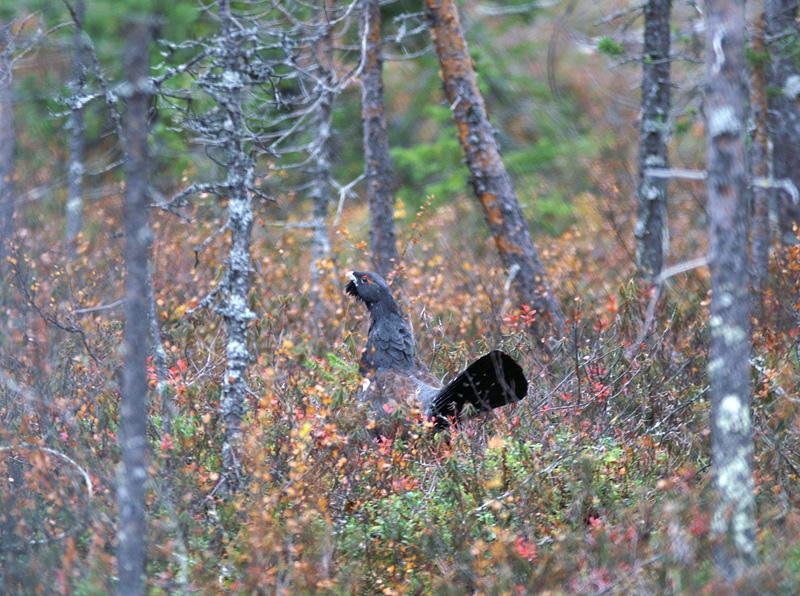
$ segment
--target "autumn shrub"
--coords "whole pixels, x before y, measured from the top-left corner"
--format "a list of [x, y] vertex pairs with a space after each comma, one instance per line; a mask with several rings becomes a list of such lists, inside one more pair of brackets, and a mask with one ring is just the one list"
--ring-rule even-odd
[[[489, 246], [453, 231], [461, 217], [460, 207], [446, 207], [416, 218], [404, 238], [402, 301], [410, 314], [422, 358], [437, 376], [448, 377], [484, 350], [499, 346], [521, 360], [532, 385], [525, 401], [435, 434], [416, 412], [394, 412], [400, 420], [395, 435], [378, 439], [367, 408], [354, 399], [360, 382], [357, 361], [365, 334], [365, 312], [342, 293], [341, 269], [363, 266], [363, 229], [341, 229], [323, 279], [324, 315], [314, 320], [302, 281], [304, 239], [298, 232], [259, 230], [251, 308], [260, 315], [253, 323], [249, 410], [245, 422], [246, 483], [240, 494], [225, 497], [219, 490], [221, 423], [218, 411], [224, 356], [219, 319], [210, 311], [190, 312], [215, 282], [222, 244], [211, 243], [196, 263], [192, 249], [211, 228], [181, 237], [179, 221], [159, 220], [155, 248], [157, 307], [169, 364], [165, 380], [151, 367], [151, 386], [163, 381], [167, 390], [151, 402], [148, 583], [155, 594], [187, 586], [200, 592], [463, 593], [632, 593], [713, 591], [716, 585], [709, 528], [709, 408], [705, 376], [707, 280], [701, 270], [671, 281], [659, 300], [650, 328], [642, 332], [651, 293], [628, 276], [604, 217], [586, 218], [584, 231], [575, 229], [542, 247], [568, 318], [568, 335], [548, 356], [539, 352], [525, 330], [536, 312], [511, 304]], [[104, 593], [112, 588], [116, 479], [120, 313], [112, 308], [76, 314], [74, 305], [98, 305], [122, 291], [116, 238], [87, 239], [69, 270], [84, 280], [77, 293], [67, 280], [58, 247], [43, 246], [36, 238], [50, 229], [45, 221], [19, 248], [10, 280], [14, 292], [4, 308], [13, 323], [4, 337], [17, 351], [4, 351], [4, 369], [14, 371], [20, 387], [3, 380], [0, 407], [3, 459], [0, 522], [5, 582], [22, 592], [37, 592], [37, 586], [84, 594]], [[763, 316], [773, 323], [756, 331], [754, 371], [757, 491], [762, 562], [746, 581], [775, 593], [789, 593], [800, 577], [797, 480], [800, 455], [797, 421], [797, 334], [791, 297], [796, 295], [797, 250], [775, 256], [772, 289], [764, 298]], [[601, 256], [610, 266], [593, 266], [589, 255]], [[359, 222], [358, 206], [349, 218]]]

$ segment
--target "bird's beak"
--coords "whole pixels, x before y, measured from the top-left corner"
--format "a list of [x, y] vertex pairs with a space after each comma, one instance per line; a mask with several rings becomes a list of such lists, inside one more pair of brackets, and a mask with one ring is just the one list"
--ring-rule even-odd
[[354, 272], [351, 271], [346, 274], [350, 281], [345, 288], [345, 293], [358, 298], [359, 296], [357, 288], [357, 278]]

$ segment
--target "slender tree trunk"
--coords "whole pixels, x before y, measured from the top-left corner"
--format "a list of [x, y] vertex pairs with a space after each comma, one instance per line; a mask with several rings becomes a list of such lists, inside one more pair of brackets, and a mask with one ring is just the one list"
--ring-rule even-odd
[[[172, 435], [172, 425], [175, 415], [175, 407], [169, 387], [167, 364], [167, 355], [162, 341], [153, 280], [153, 272], [154, 264], [152, 242], [148, 248], [150, 259], [148, 267], [147, 288], [148, 318], [150, 337], [150, 348], [156, 375], [156, 394], [160, 402], [161, 430], [162, 436]], [[161, 504], [167, 513], [169, 524], [172, 528], [174, 542], [173, 557], [178, 570], [175, 580], [177, 594], [187, 594], [189, 558], [187, 552], [186, 541], [178, 519], [175, 495], [175, 460], [169, 453], [163, 453], [163, 466], [159, 474]]]
[[511, 179], [503, 164], [482, 97], [459, 19], [457, 8], [453, 0], [426, 0], [426, 12], [440, 66], [446, 97], [451, 107], [458, 130], [458, 135], [471, 176], [471, 183], [479, 201], [503, 263], [513, 276], [512, 284], [519, 302], [534, 307], [540, 315], [531, 328], [531, 333], [542, 343], [551, 333], [563, 338], [565, 329], [563, 316], [546, 280], [546, 273], [535, 248], [526, 222], [516, 196]]
[[321, 272], [320, 262], [330, 255], [330, 242], [328, 232], [328, 213], [331, 200], [331, 154], [330, 147], [332, 126], [331, 119], [333, 100], [333, 94], [324, 90], [318, 107], [317, 120], [317, 141], [318, 145], [316, 150], [314, 178], [312, 186], [313, 214], [312, 261], [312, 277], [311, 284], [317, 293]]
[[[765, 33], [765, 18], [763, 13], [758, 19], [753, 45], [755, 60], [752, 69], [752, 110], [755, 129], [751, 146], [751, 160], [754, 178], [770, 178], [770, 162], [767, 117], [768, 119], [767, 80], [766, 70], [769, 64], [766, 58]], [[767, 277], [771, 239], [769, 212], [770, 192], [753, 184], [753, 206], [751, 228], [751, 281], [755, 293], [754, 308], [760, 311], [761, 300]]]
[[366, 39], [364, 65], [362, 76], [362, 114], [365, 169], [369, 210], [369, 233], [373, 267], [384, 278], [398, 265], [394, 216], [394, 199], [392, 187], [393, 178], [385, 115], [382, 67], [380, 0], [364, 0], [363, 11], [363, 34]]
[[640, 124], [639, 170], [637, 223], [635, 229], [637, 245], [637, 265], [642, 278], [652, 281], [660, 274], [668, 248], [667, 197], [667, 179], [648, 175], [648, 168], [668, 168], [667, 140], [669, 132], [670, 90], [670, 20], [671, 0], [649, 0], [644, 7], [645, 21], [642, 90], [642, 108]]
[[222, 141], [227, 158], [228, 222], [231, 238], [227, 269], [223, 285], [223, 303], [219, 310], [225, 321], [227, 362], [223, 380], [222, 415], [224, 420], [223, 479], [226, 491], [237, 492], [241, 482], [241, 424], [246, 408], [247, 385], [245, 376], [251, 357], [247, 346], [249, 322], [256, 317], [248, 305], [251, 272], [250, 251], [253, 218], [251, 188], [253, 188], [254, 162], [246, 146], [245, 138], [246, 132], [243, 109], [243, 97], [244, 77], [241, 71], [246, 65], [246, 57], [236, 36], [236, 21], [232, 16], [229, 0], [219, 0], [218, 4], [223, 46], [224, 80], [228, 92], [219, 96], [221, 111], [226, 115]]
[[[162, 341], [153, 280], [153, 263], [151, 258], [148, 268], [146, 284], [147, 286], [148, 318], [150, 337], [150, 347], [157, 378], [156, 391], [160, 404], [161, 426], [161, 433], [172, 435], [172, 423], [174, 416], [174, 405], [171, 398], [167, 372], [167, 355]], [[152, 245], [148, 250], [152, 258]]]
[[12, 63], [13, 41], [10, 22], [6, 23], [0, 22], [0, 272], [5, 271], [5, 263], [8, 247], [14, 232], [15, 190], [14, 178], [15, 174], [15, 145], [16, 141], [14, 125], [12, 89]]
[[[84, 108], [78, 103], [71, 111], [67, 126], [69, 137], [68, 191], [66, 207], [66, 239], [73, 250], [76, 237], [82, 229], [83, 209], [83, 199], [82, 195], [83, 185], [85, 141]], [[83, 25], [85, 13], [85, 0], [76, 0], [74, 7], [76, 20], [73, 47], [72, 79], [70, 83], [70, 91], [74, 102], [82, 95], [85, 89], [86, 77], [85, 43], [83, 37]]]
[[3, 503], [4, 511], [0, 518], [0, 559], [3, 563], [0, 567], [0, 593], [14, 594], [24, 583], [26, 574], [25, 565], [21, 565], [18, 552], [26, 546], [25, 534], [19, 530], [17, 510], [18, 500], [26, 497], [25, 468], [22, 459], [5, 451], [2, 472], [7, 479], [6, 484], [9, 492], [3, 496]]
[[143, 594], [146, 549], [145, 484], [147, 477], [146, 459], [147, 451], [147, 384], [146, 361], [148, 354], [148, 258], [150, 235], [148, 223], [147, 174], [147, 115], [149, 98], [148, 85], [149, 70], [148, 53], [150, 30], [147, 21], [134, 21], [128, 24], [128, 40], [125, 58], [125, 69], [130, 93], [127, 102], [125, 150], [126, 156], [126, 196], [124, 210], [126, 278], [124, 346], [124, 365], [121, 414], [121, 447], [123, 468], [119, 485], [118, 575], [119, 579], [117, 593], [124, 596]]
[[[776, 179], [789, 179], [800, 189], [800, 117], [797, 103], [800, 98], [800, 69], [797, 65], [796, 46], [800, 30], [797, 23], [798, 0], [765, 0], [766, 34], [770, 44], [771, 67], [768, 86], [775, 91], [768, 95], [769, 107], [769, 125], [773, 148], [773, 174]], [[777, 191], [777, 208], [782, 243], [792, 244], [798, 242], [798, 236], [793, 227], [800, 224], [800, 206], [793, 201], [789, 193], [782, 189]]]
[[707, 74], [705, 103], [708, 168], [709, 261], [711, 270], [712, 294], [710, 326], [711, 342], [708, 372], [710, 379], [713, 477], [717, 498], [711, 529], [716, 536], [715, 559], [722, 575], [731, 583], [743, 575], [755, 559], [754, 485], [752, 472], [753, 444], [751, 427], [750, 340], [750, 300], [748, 284], [747, 189], [748, 176], [745, 151], [747, 108], [746, 66], [744, 57], [745, 27], [744, 0], [706, 0], [706, 21]]
[[331, 202], [331, 157], [332, 115], [334, 96], [332, 89], [335, 83], [332, 36], [329, 21], [331, 17], [332, 0], [324, 0], [320, 11], [319, 38], [314, 47], [315, 56], [320, 72], [320, 78], [324, 86], [320, 90], [320, 98], [316, 115], [315, 167], [311, 193], [313, 202], [313, 223], [311, 285], [317, 311], [321, 306], [321, 298], [319, 294], [319, 286], [321, 274], [321, 261], [329, 257], [330, 251], [330, 243], [327, 224], [329, 206]]

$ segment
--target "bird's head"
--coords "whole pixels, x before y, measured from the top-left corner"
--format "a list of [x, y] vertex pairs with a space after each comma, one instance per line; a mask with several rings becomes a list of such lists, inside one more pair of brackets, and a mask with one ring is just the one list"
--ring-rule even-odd
[[389, 287], [385, 280], [379, 275], [373, 272], [365, 272], [351, 271], [347, 275], [350, 281], [345, 288], [345, 292], [350, 295], [355, 297], [363, 302], [370, 308], [374, 305], [380, 303], [393, 303], [394, 301]]

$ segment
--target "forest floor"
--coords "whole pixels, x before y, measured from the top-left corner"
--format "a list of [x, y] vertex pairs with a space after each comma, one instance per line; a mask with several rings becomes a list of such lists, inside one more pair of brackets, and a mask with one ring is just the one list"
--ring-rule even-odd
[[[548, 360], [525, 332], [529, 311], [512, 308], [502, 271], [470, 198], [411, 216], [402, 233], [402, 301], [411, 317], [421, 359], [445, 379], [483, 352], [499, 346], [520, 360], [531, 382], [526, 400], [436, 435], [412, 412], [403, 412], [405, 432], [376, 442], [371, 435], [367, 410], [353, 399], [360, 381], [356, 363], [366, 337], [365, 312], [343, 293], [345, 270], [366, 268], [364, 210], [347, 206], [339, 229], [331, 230], [334, 252], [325, 267], [321, 304], [309, 302], [306, 232], [258, 222], [255, 230], [251, 350], [253, 354], [244, 453], [247, 482], [242, 493], [226, 498], [215, 492], [221, 463], [220, 381], [225, 359], [222, 320], [211, 310], [187, 314], [217, 281], [226, 241], [221, 236], [195, 258], [194, 248], [214, 229], [211, 223], [188, 226], [168, 216], [155, 217], [154, 274], [159, 321], [168, 357], [169, 404], [151, 403], [148, 580], [153, 594], [188, 588], [202, 593], [267, 591], [353, 593], [714, 593], [722, 588], [714, 570], [710, 531], [709, 404], [706, 391], [708, 272], [700, 267], [668, 281], [649, 330], [642, 335], [650, 293], [635, 281], [633, 264], [614, 231], [619, 225], [587, 198], [576, 202], [577, 223], [558, 238], [544, 238], [538, 245], [568, 319], [569, 339]], [[5, 350], [3, 368], [14, 373], [15, 393], [8, 379], [0, 409], [0, 445], [15, 447], [15, 457], [4, 459], [2, 482], [23, 482], [24, 490], [0, 490], [4, 540], [16, 546], [5, 558], [6, 583], [27, 592], [106, 593], [114, 567], [118, 397], [122, 312], [112, 304], [122, 293], [121, 237], [115, 232], [120, 197], [107, 197], [93, 205], [93, 218], [72, 261], [52, 238], [61, 234], [45, 210], [27, 222], [18, 251], [9, 259], [11, 285], [5, 288], [11, 350]], [[791, 594], [800, 583], [800, 421], [796, 396], [798, 387], [796, 301], [800, 250], [776, 251], [763, 313], [754, 326], [754, 432], [760, 562], [742, 582], [741, 591]]]

